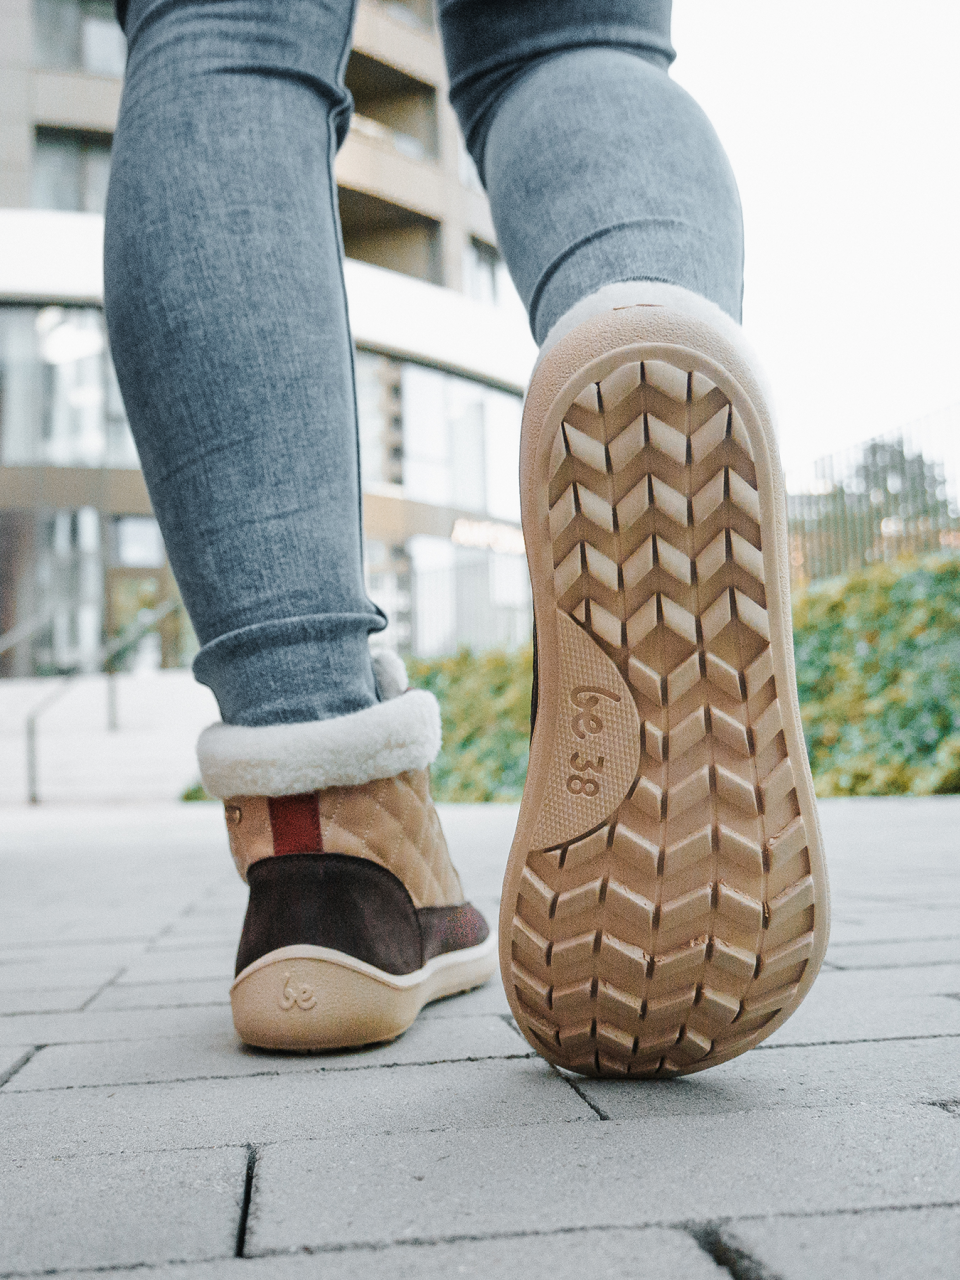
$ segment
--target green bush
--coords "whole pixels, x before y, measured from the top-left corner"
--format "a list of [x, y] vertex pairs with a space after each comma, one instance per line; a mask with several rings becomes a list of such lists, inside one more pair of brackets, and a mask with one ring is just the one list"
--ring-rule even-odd
[[[794, 629], [801, 712], [817, 790], [821, 796], [960, 793], [960, 558], [943, 555], [879, 565], [802, 590], [793, 598]], [[532, 651], [529, 646], [516, 652], [493, 651], [475, 655], [465, 648], [453, 656], [433, 660], [407, 659], [411, 683], [437, 695], [443, 719], [443, 748], [432, 769], [432, 790], [438, 800], [468, 802], [517, 800], [521, 794], [528, 761]], [[184, 800], [208, 799], [199, 783], [184, 793]]]
[[517, 800], [521, 795], [528, 761], [532, 650], [530, 646], [514, 652], [492, 651], [475, 655], [465, 648], [453, 656], [432, 660], [410, 658], [406, 661], [412, 685], [433, 691], [440, 704], [443, 724], [443, 747], [431, 771], [432, 792], [437, 800], [467, 802]]
[[[801, 710], [817, 791], [821, 796], [960, 793], [960, 557], [940, 555], [883, 564], [808, 588], [794, 598], [794, 629]], [[411, 681], [436, 693], [443, 713], [444, 746], [432, 772], [435, 797], [455, 801], [510, 800], [520, 797], [527, 763], [532, 655], [529, 648], [513, 654], [462, 652], [436, 661], [408, 659]]]
[[883, 564], [808, 588], [794, 598], [794, 630], [801, 711], [818, 795], [960, 793], [960, 558], [941, 555]]
[[179, 799], [184, 802], [211, 802], [214, 798], [207, 794], [200, 780], [185, 788]]

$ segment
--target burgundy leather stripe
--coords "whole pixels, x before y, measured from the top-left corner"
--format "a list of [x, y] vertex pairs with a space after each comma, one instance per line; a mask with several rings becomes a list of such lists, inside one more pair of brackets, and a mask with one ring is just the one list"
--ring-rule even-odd
[[275, 855], [322, 852], [323, 848], [319, 816], [317, 792], [299, 795], [268, 798], [269, 810]]

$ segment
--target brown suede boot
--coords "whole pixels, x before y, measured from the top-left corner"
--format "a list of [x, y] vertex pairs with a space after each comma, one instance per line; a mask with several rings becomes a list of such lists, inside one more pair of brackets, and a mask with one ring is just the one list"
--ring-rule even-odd
[[394, 1038], [408, 1028], [427, 1002], [483, 984], [496, 967], [496, 943], [480, 913], [465, 901], [430, 794], [428, 767], [440, 745], [439, 713], [435, 699], [423, 691], [406, 691], [406, 674], [397, 656], [381, 650], [374, 659], [383, 702], [356, 714], [329, 721], [253, 728], [214, 725], [202, 734], [198, 750], [205, 789], [224, 801], [231, 853], [251, 891], [231, 994], [235, 1026], [243, 1041], [259, 1047], [302, 1051], [346, 1048]]

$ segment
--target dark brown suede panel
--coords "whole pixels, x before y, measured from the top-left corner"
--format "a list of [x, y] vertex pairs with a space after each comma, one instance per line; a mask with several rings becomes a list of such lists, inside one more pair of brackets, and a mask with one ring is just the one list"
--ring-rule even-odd
[[408, 974], [423, 966], [423, 954], [419, 921], [410, 895], [397, 877], [371, 860], [339, 854], [304, 853], [261, 859], [249, 867], [250, 898], [237, 957], [237, 973], [267, 953], [282, 947], [301, 944], [321, 946], [341, 951], [393, 974]]
[[424, 962], [436, 956], [478, 945], [488, 938], [489, 929], [486, 921], [479, 911], [469, 903], [453, 906], [420, 908], [417, 913], [422, 935]]
[[341, 854], [303, 853], [261, 859], [249, 867], [250, 898], [237, 957], [236, 974], [269, 952], [290, 945], [316, 945], [340, 951], [395, 975], [414, 972], [435, 956], [477, 945], [490, 934], [484, 917], [470, 904], [416, 909], [403, 883], [391, 872], [368, 859]]

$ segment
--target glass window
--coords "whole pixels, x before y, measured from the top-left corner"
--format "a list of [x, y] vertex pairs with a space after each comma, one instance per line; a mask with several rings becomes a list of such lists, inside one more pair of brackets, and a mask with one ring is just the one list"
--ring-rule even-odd
[[412, 537], [407, 545], [410, 558], [411, 648], [422, 656], [451, 652], [463, 644], [480, 650], [494, 646], [514, 647], [529, 640], [531, 621], [529, 585], [523, 554], [506, 554], [492, 549], [504, 528], [495, 521], [520, 521], [518, 480], [521, 404], [519, 397], [493, 389], [466, 378], [406, 363], [402, 370], [404, 494], [407, 498], [477, 513], [478, 519], [461, 518], [460, 522], [474, 525], [479, 540]]
[[0, 459], [4, 465], [100, 466], [135, 467], [139, 465], [108, 350], [104, 317], [98, 308], [41, 307], [0, 307]]
[[126, 41], [114, 15], [112, 0], [34, 0], [34, 56], [37, 67], [59, 70], [79, 70], [98, 75], [120, 77], [124, 74], [126, 55]]
[[27, 588], [27, 578], [33, 577], [32, 587], [20, 601], [22, 612], [26, 616], [50, 610], [50, 625], [37, 634], [31, 644], [30, 674], [51, 674], [77, 667], [90, 671], [97, 669], [102, 630], [104, 581], [100, 513], [91, 506], [74, 510], [59, 510], [38, 516], [36, 526], [38, 536], [33, 545], [32, 573], [22, 575], [21, 586]]
[[477, 300], [494, 306], [497, 301], [498, 272], [501, 262], [500, 255], [496, 249], [475, 238], [471, 238], [467, 243], [463, 263], [464, 292]]
[[458, 131], [457, 137], [458, 141], [458, 174], [461, 185], [470, 190], [483, 194], [484, 189], [474, 162], [468, 151], [462, 136]]
[[153, 518], [141, 516], [125, 516], [114, 519], [115, 561], [118, 566], [126, 568], [162, 568], [166, 560], [165, 549], [158, 522]]
[[408, 540], [411, 568], [411, 647], [420, 657], [449, 653], [465, 645], [479, 651], [493, 647], [513, 648], [529, 641], [532, 623], [530, 592], [525, 560], [522, 556], [498, 554], [486, 549], [459, 547], [442, 538], [418, 536]]
[[403, 481], [406, 495], [414, 499], [491, 515], [503, 520], [519, 521], [519, 498], [518, 479], [521, 402], [518, 397], [452, 374], [408, 364], [403, 367], [402, 382], [403, 424]]
[[401, 366], [398, 361], [366, 351], [357, 351], [355, 361], [355, 372], [362, 484], [368, 488], [383, 484], [399, 484], [402, 480]]
[[110, 165], [110, 139], [102, 135], [88, 135], [67, 130], [39, 129], [36, 135], [32, 181], [32, 206], [36, 208], [103, 213], [105, 209]]
[[521, 321], [526, 321], [526, 311], [513, 283], [506, 265], [496, 248], [476, 238], [470, 238], [465, 248], [463, 259], [463, 292], [481, 303], [514, 312]]
[[412, 648], [418, 655], [426, 657], [454, 651], [457, 646], [457, 585], [456, 562], [457, 548], [447, 539], [419, 535], [410, 539], [407, 545], [411, 563], [412, 609]]

